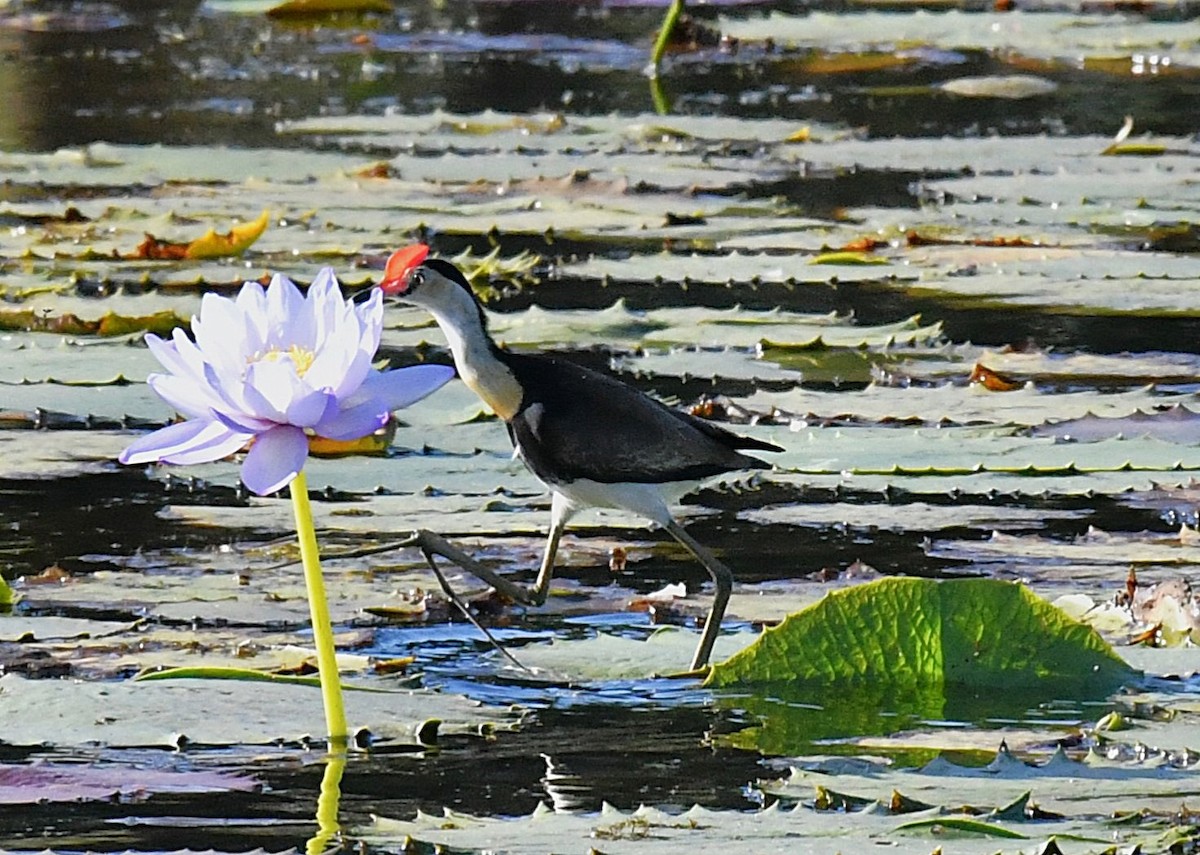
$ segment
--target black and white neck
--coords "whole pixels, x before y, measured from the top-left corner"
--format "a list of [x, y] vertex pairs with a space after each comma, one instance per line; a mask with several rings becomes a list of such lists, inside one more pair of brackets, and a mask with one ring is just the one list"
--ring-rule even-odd
[[486, 314], [464, 276], [453, 264], [440, 259], [427, 259], [405, 271], [401, 282], [392, 285], [393, 280], [385, 278], [384, 291], [406, 303], [421, 307], [432, 315], [446, 338], [460, 377], [475, 393], [505, 421], [510, 420], [519, 410], [522, 400], [522, 388], [504, 360], [504, 354], [490, 336]]

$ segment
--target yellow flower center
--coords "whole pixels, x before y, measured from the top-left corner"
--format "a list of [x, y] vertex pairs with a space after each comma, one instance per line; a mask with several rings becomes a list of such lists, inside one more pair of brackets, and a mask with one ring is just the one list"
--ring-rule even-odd
[[312, 364], [315, 358], [315, 352], [296, 345], [291, 345], [285, 350], [274, 348], [264, 353], [256, 353], [248, 362], [269, 361], [277, 361], [286, 358], [292, 362], [299, 377], [303, 377]]

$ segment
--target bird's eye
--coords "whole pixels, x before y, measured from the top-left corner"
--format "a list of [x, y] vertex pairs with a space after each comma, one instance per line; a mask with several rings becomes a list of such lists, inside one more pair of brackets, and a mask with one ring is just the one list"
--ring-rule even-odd
[[424, 283], [425, 279], [425, 273], [419, 268], [412, 273], [409, 286], [410, 288], [418, 286]]

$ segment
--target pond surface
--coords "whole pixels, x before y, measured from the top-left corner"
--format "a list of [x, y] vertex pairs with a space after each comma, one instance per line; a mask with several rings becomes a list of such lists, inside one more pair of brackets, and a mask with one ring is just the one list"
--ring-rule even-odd
[[[407, 411], [381, 455], [313, 459], [309, 469], [344, 673], [365, 692], [349, 692], [351, 715], [377, 742], [351, 757], [341, 781], [341, 842], [373, 851], [718, 851], [847, 851], [884, 842], [901, 852], [1013, 852], [1060, 834], [1064, 853], [1195, 846], [1197, 684], [1188, 588], [1176, 616], [1106, 607], [1134, 567], [1142, 591], [1190, 579], [1197, 553], [1200, 234], [1200, 5], [1184, 2], [719, 2], [695, 7], [694, 40], [675, 46], [655, 82], [645, 72], [663, 2], [395, 2], [392, 11], [282, 16], [256, 0], [197, 3], [13, 3], [0, 10], [0, 482], [0, 570], [22, 599], [0, 624], [0, 849], [65, 851], [284, 850], [310, 841], [323, 770], [319, 698], [311, 687], [202, 681], [131, 682], [141, 668], [196, 664], [301, 669], [311, 637], [286, 496], [249, 497], [232, 461], [189, 468], [119, 468], [115, 455], [137, 435], [172, 418], [143, 381], [156, 367], [141, 334], [188, 322], [202, 296], [280, 271], [304, 284], [329, 264], [350, 291], [374, 284], [390, 250], [420, 238], [477, 276], [498, 338], [514, 349], [549, 349], [782, 448], [769, 471], [712, 482], [683, 500], [687, 530], [729, 562], [738, 579], [718, 657], [824, 593], [883, 575], [1016, 579], [1089, 619], [1117, 645], [1149, 629], [1164, 646], [1118, 648], [1148, 678], [1109, 698], [1010, 693], [727, 696], [663, 674], [682, 670], [711, 595], [690, 557], [627, 514], [594, 513], [568, 532], [549, 604], [527, 611], [497, 601], [463, 573], [450, 578], [512, 654], [553, 676], [535, 681], [509, 665], [440, 595], [420, 556], [410, 548], [337, 558], [430, 527], [513, 579], [532, 581], [549, 517], [549, 498], [512, 457], [502, 424], [458, 382]], [[987, 803], [1021, 841], [932, 826], [897, 832], [901, 820], [858, 808], [895, 790], [931, 809]], [[418, 310], [390, 308], [381, 353], [393, 366], [450, 361], [440, 334]], [[147, 235], [181, 244], [252, 222], [265, 210], [266, 231], [239, 256], [162, 261], [136, 252]], [[1018, 758], [1044, 764], [1061, 749], [1070, 767], [1001, 772], [992, 792], [973, 788], [1002, 741]], [[1048, 811], [1003, 812], [1023, 789]], [[1114, 764], [1109, 772], [1079, 771], [1090, 748]], [[1132, 729], [1102, 734], [1095, 724], [1112, 710]], [[524, 820], [544, 804], [558, 809], [552, 822]]]

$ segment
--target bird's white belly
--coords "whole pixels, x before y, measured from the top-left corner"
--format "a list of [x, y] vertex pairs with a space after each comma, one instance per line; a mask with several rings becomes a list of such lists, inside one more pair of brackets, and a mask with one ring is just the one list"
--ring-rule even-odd
[[606, 483], [583, 479], [577, 479], [570, 482], [550, 484], [551, 489], [566, 498], [572, 512], [590, 507], [613, 508], [630, 511], [657, 523], [665, 525], [672, 517], [669, 506], [696, 486], [696, 481], [670, 482], [658, 484], [638, 483]]

